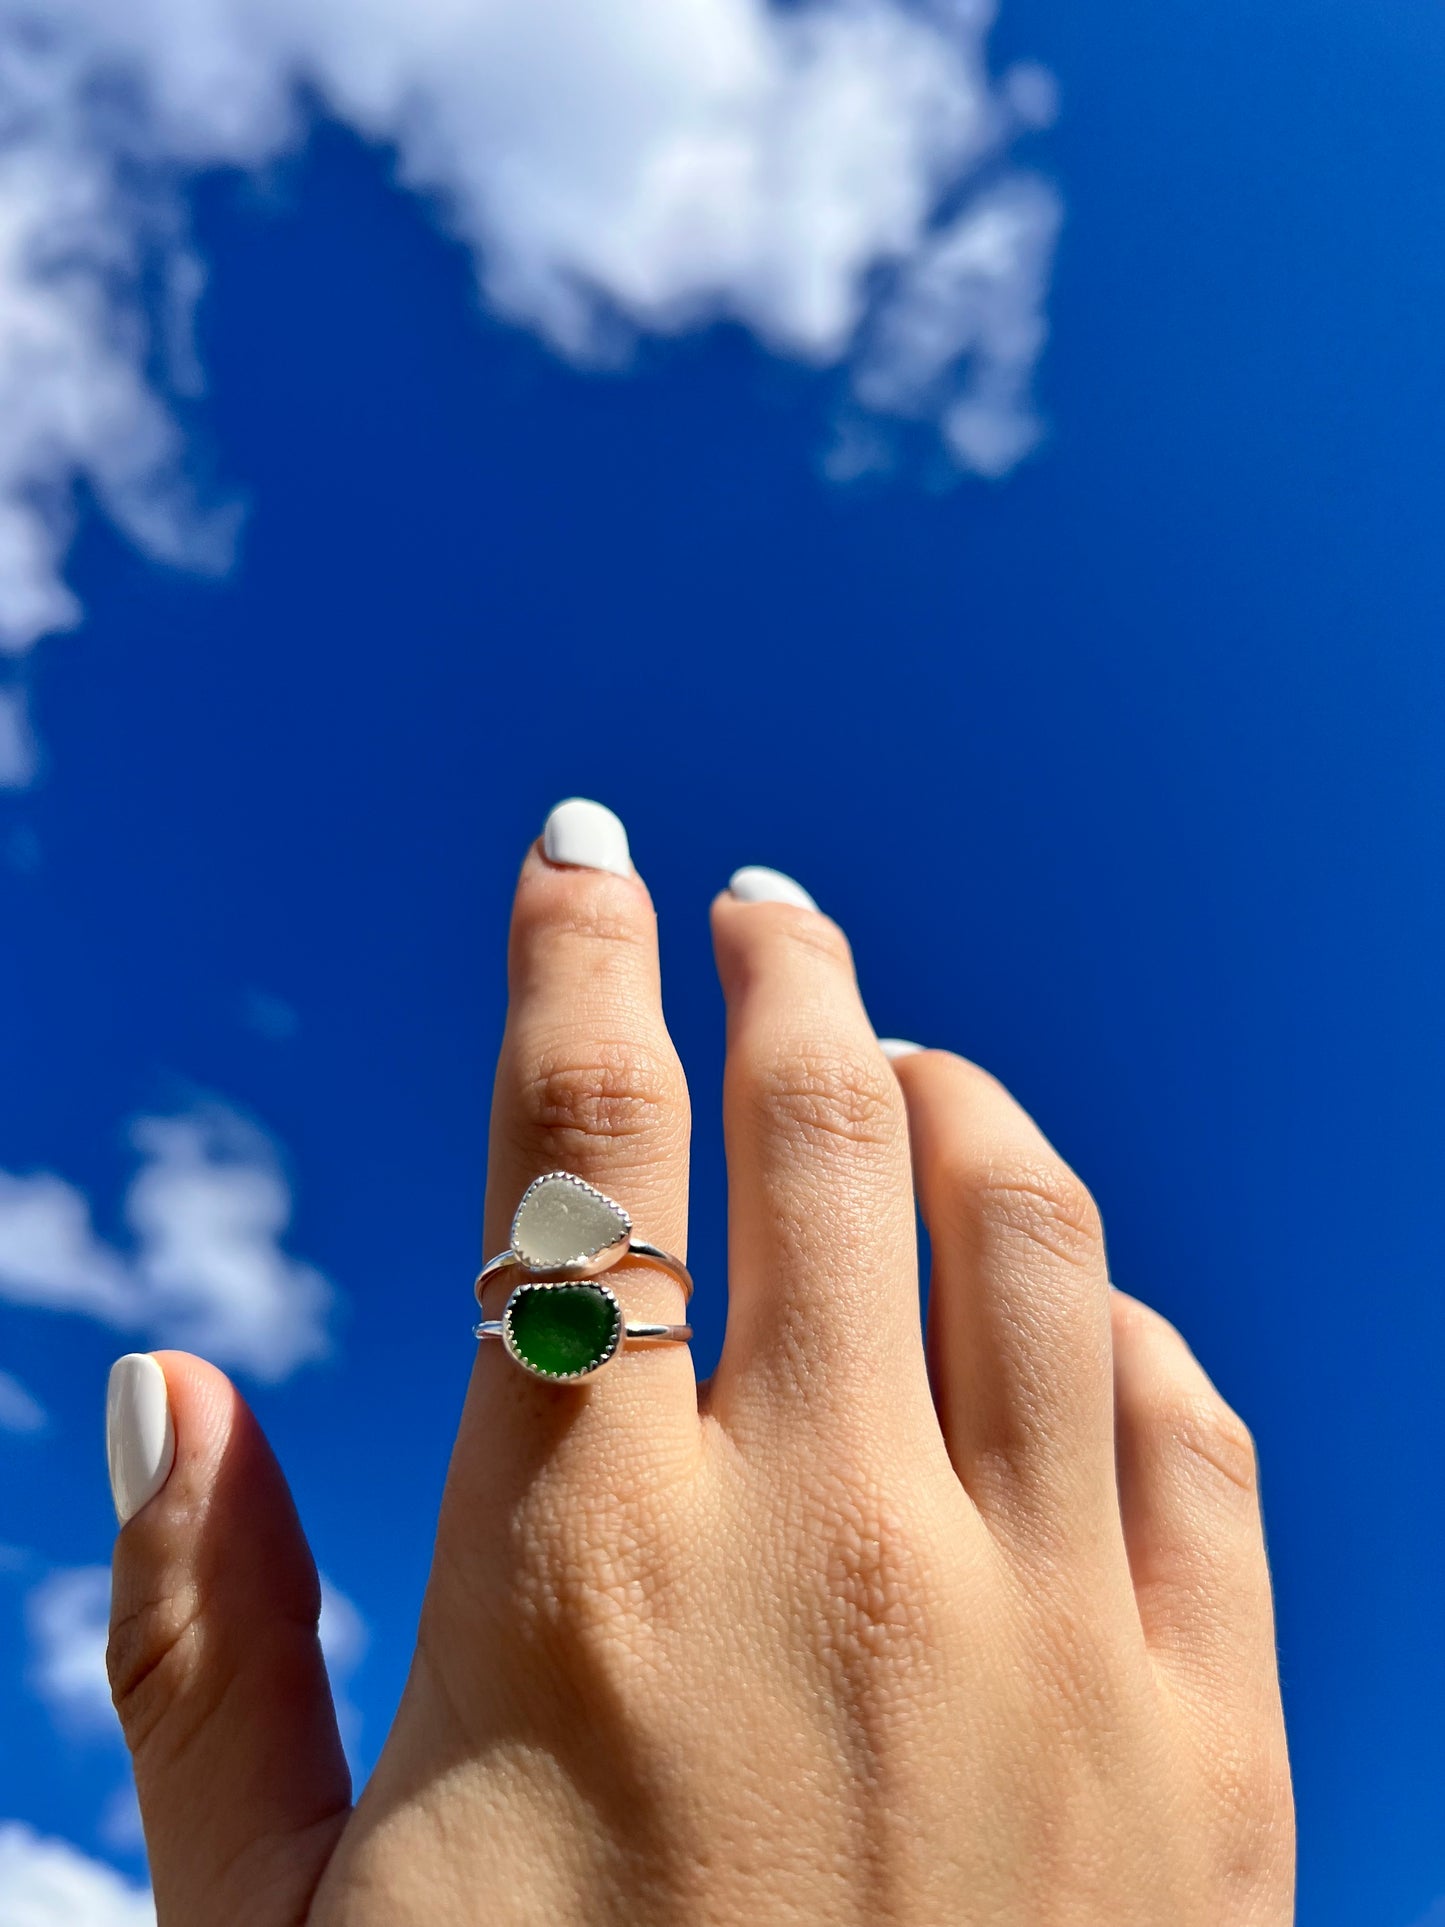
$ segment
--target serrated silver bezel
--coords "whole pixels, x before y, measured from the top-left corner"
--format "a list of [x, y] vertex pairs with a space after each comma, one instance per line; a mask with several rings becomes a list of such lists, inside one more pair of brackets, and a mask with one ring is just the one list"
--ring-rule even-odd
[[[578, 1384], [594, 1378], [619, 1354], [625, 1334], [625, 1323], [619, 1299], [607, 1284], [571, 1276], [546, 1280], [530, 1279], [519, 1283], [509, 1296], [503, 1313], [501, 1336], [507, 1354], [521, 1369], [544, 1383], [557, 1384]], [[613, 1310], [613, 1329], [608, 1348], [595, 1362], [583, 1370], [570, 1373], [552, 1373], [540, 1369], [519, 1353], [515, 1346], [512, 1321], [514, 1308], [524, 1294], [580, 1288], [579, 1286], [607, 1299]]]
[[[514, 1213], [510, 1237], [510, 1248], [516, 1260], [535, 1275], [562, 1280], [589, 1279], [611, 1268], [626, 1254], [632, 1238], [632, 1220], [625, 1208], [599, 1189], [569, 1172], [559, 1170], [543, 1174], [529, 1184]], [[579, 1255], [562, 1266], [542, 1268], [532, 1266], [518, 1243], [518, 1228], [526, 1203], [543, 1184], [565, 1182], [600, 1202], [618, 1217], [623, 1227], [620, 1236], [587, 1253]]]

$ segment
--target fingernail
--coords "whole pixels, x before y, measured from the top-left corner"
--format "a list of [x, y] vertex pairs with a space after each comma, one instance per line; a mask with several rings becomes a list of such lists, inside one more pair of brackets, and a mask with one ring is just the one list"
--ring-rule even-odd
[[760, 866], [747, 866], [735, 872], [729, 882], [730, 893], [738, 900], [749, 903], [779, 902], [810, 910], [817, 910], [817, 904], [805, 889], [793, 879], [778, 871]]
[[543, 831], [543, 853], [552, 863], [604, 871], [623, 876], [634, 875], [626, 829], [615, 813], [595, 801], [573, 797], [559, 803], [548, 816]]
[[886, 1057], [891, 1061], [923, 1051], [924, 1046], [912, 1041], [896, 1038], [878, 1038], [879, 1045]]
[[164, 1485], [174, 1463], [175, 1443], [165, 1375], [153, 1355], [139, 1353], [122, 1356], [112, 1367], [108, 1381], [106, 1411], [107, 1458], [113, 1499], [120, 1525], [126, 1524]]

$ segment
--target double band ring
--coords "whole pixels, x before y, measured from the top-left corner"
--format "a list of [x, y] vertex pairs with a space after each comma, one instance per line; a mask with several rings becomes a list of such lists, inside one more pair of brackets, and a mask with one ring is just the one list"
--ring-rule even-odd
[[479, 1307], [484, 1288], [494, 1277], [519, 1269], [524, 1275], [513, 1289], [500, 1319], [484, 1319], [473, 1328], [477, 1339], [499, 1339], [514, 1362], [530, 1374], [548, 1381], [576, 1383], [597, 1375], [626, 1344], [687, 1343], [693, 1334], [688, 1324], [657, 1324], [626, 1320], [614, 1291], [597, 1277], [630, 1257], [670, 1272], [689, 1299], [694, 1285], [686, 1266], [673, 1255], [632, 1236], [631, 1218], [615, 1201], [571, 1173], [553, 1172], [533, 1180], [513, 1216], [509, 1249], [486, 1261], [474, 1284]]

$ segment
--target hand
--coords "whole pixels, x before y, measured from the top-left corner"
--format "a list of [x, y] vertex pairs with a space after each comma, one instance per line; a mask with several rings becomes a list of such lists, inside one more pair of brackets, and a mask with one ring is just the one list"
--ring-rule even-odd
[[[499, 1344], [480, 1344], [448, 1477], [412, 1672], [382, 1757], [354, 1812], [316, 1639], [316, 1574], [279, 1472], [241, 1399], [215, 1370], [180, 1353], [134, 1368], [141, 1408], [163, 1373], [175, 1446], [171, 1472], [132, 1395], [111, 1436], [125, 1525], [116, 1544], [111, 1680], [138, 1776], [161, 1927], [510, 1927], [524, 1923], [962, 1927], [1284, 1927], [1291, 1917], [1293, 1829], [1253, 1450], [1247, 1433], [1165, 1320], [1111, 1289], [1092, 1199], [1005, 1090], [975, 1066], [939, 1050], [885, 1057], [860, 1001], [844, 936], [785, 880], [754, 872], [713, 905], [714, 939], [729, 1014], [725, 1098], [731, 1244], [727, 1338], [716, 1377], [699, 1392], [685, 1346], [628, 1351], [587, 1387], [549, 1386], [522, 1373]], [[487, 1250], [500, 1250], [527, 1182], [554, 1167], [577, 1172], [629, 1208], [640, 1236], [681, 1253], [687, 1226], [689, 1101], [663, 1021], [653, 912], [614, 818], [572, 803], [523, 864], [511, 935], [511, 1005], [496, 1083], [487, 1189]], [[680, 1290], [665, 1274], [629, 1262], [608, 1275], [631, 1318], [680, 1319]], [[925, 1358], [915, 1269], [914, 1186], [935, 1254]]]

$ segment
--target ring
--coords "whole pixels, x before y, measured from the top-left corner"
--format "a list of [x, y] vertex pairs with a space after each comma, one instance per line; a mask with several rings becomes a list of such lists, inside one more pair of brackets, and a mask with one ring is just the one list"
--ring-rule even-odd
[[528, 1275], [514, 1287], [500, 1319], [484, 1319], [473, 1328], [477, 1339], [500, 1339], [514, 1362], [538, 1378], [576, 1383], [600, 1372], [626, 1344], [685, 1343], [692, 1337], [691, 1326], [626, 1321], [616, 1294], [596, 1277], [630, 1257], [668, 1270], [690, 1298], [694, 1284], [687, 1268], [677, 1257], [633, 1236], [630, 1216], [618, 1203], [571, 1173], [551, 1172], [533, 1181], [516, 1208], [508, 1250], [486, 1261], [473, 1287], [480, 1307], [485, 1284], [507, 1270], [520, 1269]]

